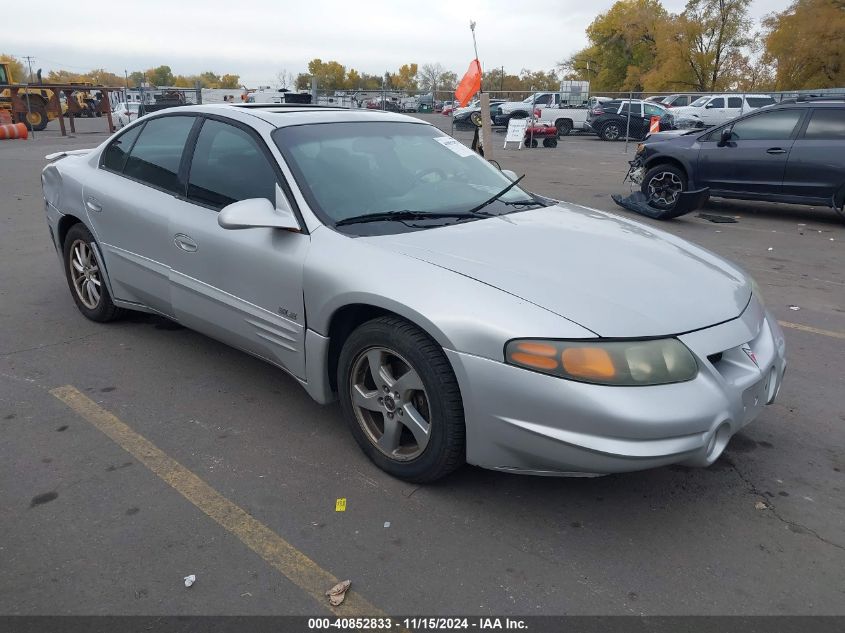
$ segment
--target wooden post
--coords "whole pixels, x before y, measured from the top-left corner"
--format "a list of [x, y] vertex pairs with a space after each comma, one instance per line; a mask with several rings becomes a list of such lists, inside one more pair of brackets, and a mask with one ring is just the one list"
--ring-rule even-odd
[[56, 111], [58, 118], [62, 137], [67, 135], [64, 120], [63, 114], [61, 108], [60, 91], [56, 90], [52, 90], [52, 97], [50, 100], [50, 104]]

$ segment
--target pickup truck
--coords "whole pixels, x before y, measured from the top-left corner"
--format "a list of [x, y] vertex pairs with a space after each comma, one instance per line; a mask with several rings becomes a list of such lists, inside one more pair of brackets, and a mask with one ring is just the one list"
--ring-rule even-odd
[[524, 101], [512, 102], [506, 102], [499, 105], [494, 121], [496, 125], [506, 126], [511, 118], [528, 118], [532, 112], [532, 103], [535, 110], [539, 109], [540, 113], [539, 120], [553, 124], [557, 128], [559, 137], [567, 135], [574, 129], [583, 130], [590, 107], [587, 101], [571, 107], [564, 99], [564, 93], [546, 92], [541, 92], [527, 97]]

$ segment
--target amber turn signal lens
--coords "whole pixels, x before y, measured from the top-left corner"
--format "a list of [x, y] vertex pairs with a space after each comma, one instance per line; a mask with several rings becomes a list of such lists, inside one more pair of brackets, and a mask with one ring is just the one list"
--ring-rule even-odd
[[564, 370], [571, 376], [589, 379], [600, 379], [604, 380], [616, 376], [616, 371], [610, 355], [606, 350], [599, 348], [581, 347], [563, 349], [561, 357]]
[[524, 352], [528, 354], [542, 356], [550, 356], [552, 357], [557, 355], [557, 348], [554, 346], [549, 344], [530, 341], [525, 341], [517, 344], [517, 348], [520, 352]]
[[554, 357], [542, 356], [520, 352], [516, 352], [511, 355], [510, 360], [516, 364], [531, 368], [545, 370], [552, 370], [558, 368], [558, 362]]

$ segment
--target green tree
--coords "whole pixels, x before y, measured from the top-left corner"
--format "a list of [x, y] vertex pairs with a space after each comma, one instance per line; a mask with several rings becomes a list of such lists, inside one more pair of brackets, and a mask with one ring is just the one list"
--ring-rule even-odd
[[221, 76], [219, 87], [226, 89], [235, 89], [240, 87], [239, 75], [231, 74], [225, 74]]
[[783, 12], [773, 14], [764, 21], [766, 32], [764, 39], [764, 58], [775, 66], [775, 85], [777, 89], [785, 90], [838, 87], [845, 85], [845, 3], [840, 0], [797, 0]]
[[345, 88], [345, 82], [346, 70], [344, 66], [335, 61], [323, 62], [320, 58], [315, 58], [308, 63], [308, 72], [310, 76], [316, 78], [319, 90], [326, 91], [341, 89]]
[[165, 86], [172, 85], [174, 77], [170, 67], [166, 65], [161, 65], [161, 66], [147, 70], [146, 73], [147, 81], [156, 86]]

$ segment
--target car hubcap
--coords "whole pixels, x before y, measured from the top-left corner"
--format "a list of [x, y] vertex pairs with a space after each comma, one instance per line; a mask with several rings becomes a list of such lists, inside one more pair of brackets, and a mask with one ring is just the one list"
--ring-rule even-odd
[[648, 188], [649, 194], [649, 201], [668, 207], [674, 205], [683, 188], [682, 182], [676, 174], [668, 172], [661, 172], [653, 177], [649, 182]]
[[98, 265], [92, 249], [89, 244], [81, 240], [76, 240], [71, 247], [69, 262], [73, 285], [78, 297], [85, 307], [94, 309], [99, 305], [102, 289], [102, 281]]
[[428, 397], [420, 377], [407, 360], [394, 351], [384, 347], [374, 347], [361, 352], [353, 363], [349, 386], [356, 419], [369, 440], [377, 449], [390, 458], [399, 461], [411, 461], [421, 455], [429, 442], [431, 427], [431, 417]]
[[614, 125], [608, 125], [605, 130], [605, 136], [607, 139], [614, 140], [618, 138], [620, 134], [620, 131], [618, 127]]

